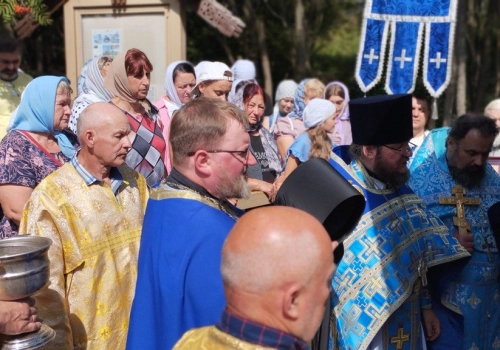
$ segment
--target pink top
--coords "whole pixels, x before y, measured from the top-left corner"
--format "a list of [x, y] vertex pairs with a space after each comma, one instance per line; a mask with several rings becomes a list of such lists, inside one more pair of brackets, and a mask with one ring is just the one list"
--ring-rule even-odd
[[164, 160], [165, 164], [168, 174], [170, 174], [172, 166], [170, 156], [169, 129], [170, 131], [171, 117], [168, 110], [165, 104], [163, 97], [161, 97], [154, 105], [158, 108], [161, 122], [163, 126], [162, 134], [165, 140], [166, 144]]
[[277, 120], [274, 131], [274, 136], [275, 140], [283, 136], [292, 136], [294, 140], [299, 135], [306, 130], [302, 120], [297, 118], [291, 118], [287, 116], [285, 117], [281, 117]]

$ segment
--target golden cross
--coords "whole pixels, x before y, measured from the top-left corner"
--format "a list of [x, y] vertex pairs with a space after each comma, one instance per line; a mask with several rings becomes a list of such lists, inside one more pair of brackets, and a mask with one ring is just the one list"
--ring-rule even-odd
[[404, 330], [403, 328], [399, 328], [398, 331], [398, 335], [394, 337], [391, 338], [391, 344], [396, 344], [396, 350], [403, 350], [403, 346], [405, 342], [409, 342], [409, 334], [404, 334]]
[[457, 209], [457, 216], [453, 217], [453, 224], [458, 227], [459, 233], [461, 235], [466, 235], [471, 229], [470, 222], [465, 219], [464, 205], [480, 205], [480, 199], [476, 198], [469, 197], [465, 197], [466, 192], [464, 188], [460, 185], [455, 185], [452, 189], [452, 194], [456, 197], [439, 197], [439, 203], [443, 205], [456, 205]]

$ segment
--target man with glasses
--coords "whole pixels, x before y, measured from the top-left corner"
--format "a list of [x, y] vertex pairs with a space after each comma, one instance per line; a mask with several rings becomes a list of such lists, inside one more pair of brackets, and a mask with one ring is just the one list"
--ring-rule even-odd
[[[411, 95], [373, 96], [371, 97], [351, 100], [349, 104], [353, 141], [352, 146], [340, 146], [333, 150], [343, 158], [333, 155], [330, 162], [347, 180], [363, 194], [366, 200], [365, 211], [352, 235], [344, 242], [345, 254], [332, 281], [332, 299], [333, 349], [421, 349], [426, 339], [435, 340], [440, 334], [440, 325], [430, 302], [426, 274], [427, 268], [466, 257], [468, 253], [437, 218], [427, 210], [423, 203], [406, 184], [409, 178], [407, 163], [412, 154], [410, 140], [413, 136], [412, 125], [412, 104]], [[345, 147], [350, 147], [348, 157]]]
[[457, 265], [429, 274], [429, 280], [439, 281], [439, 287], [432, 295], [434, 308], [442, 324], [442, 336], [434, 342], [428, 344], [428, 349], [499, 349], [500, 342], [500, 257], [487, 214], [490, 207], [500, 200], [500, 177], [487, 161], [490, 152], [498, 131], [494, 120], [483, 115], [465, 114], [456, 119], [452, 126], [432, 130], [425, 140], [410, 167], [410, 186], [422, 199], [430, 210], [434, 212], [471, 254], [471, 258], [466, 265]]
[[173, 168], [165, 183], [152, 190], [146, 211], [141, 242], [136, 293], [132, 309], [127, 345], [127, 349], [171, 349], [185, 331], [197, 327], [207, 326], [217, 322], [224, 307], [225, 300], [220, 269], [222, 245], [226, 237], [242, 212], [229, 203], [229, 199], [249, 197], [250, 192], [246, 179], [247, 166], [256, 164], [256, 160], [248, 150], [250, 141], [247, 131], [248, 123], [245, 113], [237, 107], [225, 101], [200, 97], [189, 102], [177, 111], [170, 128], [170, 142]]

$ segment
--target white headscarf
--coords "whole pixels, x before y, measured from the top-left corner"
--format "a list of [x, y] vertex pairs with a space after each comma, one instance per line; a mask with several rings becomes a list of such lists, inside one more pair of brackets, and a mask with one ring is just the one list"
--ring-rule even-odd
[[164, 86], [166, 94], [169, 98], [171, 102], [179, 107], [183, 106], [185, 104], [180, 101], [180, 100], [175, 87], [173, 74], [175, 69], [179, 64], [186, 63], [191, 65], [191, 63], [187, 61], [175, 61], [170, 64], [167, 68], [165, 78], [165, 84]]
[[336, 110], [335, 105], [331, 101], [320, 98], [313, 98], [307, 105], [304, 110], [303, 114], [303, 118], [304, 126], [309, 129], [321, 124], [334, 114]]
[[339, 81], [335, 81], [328, 83], [325, 88], [324, 98], [326, 99], [326, 92], [330, 86], [334, 85], [338, 85], [339, 86], [343, 89], [344, 93], [344, 103], [343, 108], [339, 115], [339, 119], [342, 120], [350, 120], [350, 116], [349, 109], [348, 105], [350, 100], [348, 88], [347, 89], [346, 85]]
[[272, 133], [276, 124], [277, 120], [279, 116], [279, 101], [284, 98], [294, 98], [298, 85], [295, 81], [291, 80], [284, 80], [279, 83], [276, 91], [275, 98], [275, 104], [273, 110], [273, 114], [274, 118], [272, 118], [272, 122], [270, 126], [270, 132]]
[[234, 81], [230, 92], [228, 96], [228, 101], [233, 101], [237, 98], [235, 96], [236, 94], [236, 88], [240, 82], [244, 81], [248, 81], [250, 83], [258, 83], [255, 79], [256, 75], [256, 69], [254, 64], [251, 60], [241, 59], [237, 60], [231, 68], [231, 71], [233, 74]]

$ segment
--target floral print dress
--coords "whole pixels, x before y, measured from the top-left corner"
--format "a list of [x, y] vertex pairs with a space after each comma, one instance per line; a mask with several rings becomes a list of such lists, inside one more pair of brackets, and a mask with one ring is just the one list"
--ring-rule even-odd
[[[40, 149], [19, 131], [15, 130], [9, 133], [0, 143], [0, 185], [19, 185], [34, 188], [49, 174], [58, 169], [58, 165]], [[17, 235], [18, 226], [4, 215], [0, 222], [0, 239], [2, 239]], [[64, 163], [70, 160], [61, 152], [51, 154], [57, 159]], [[67, 133], [68, 137], [72, 143], [77, 144], [75, 136], [71, 134]]]

